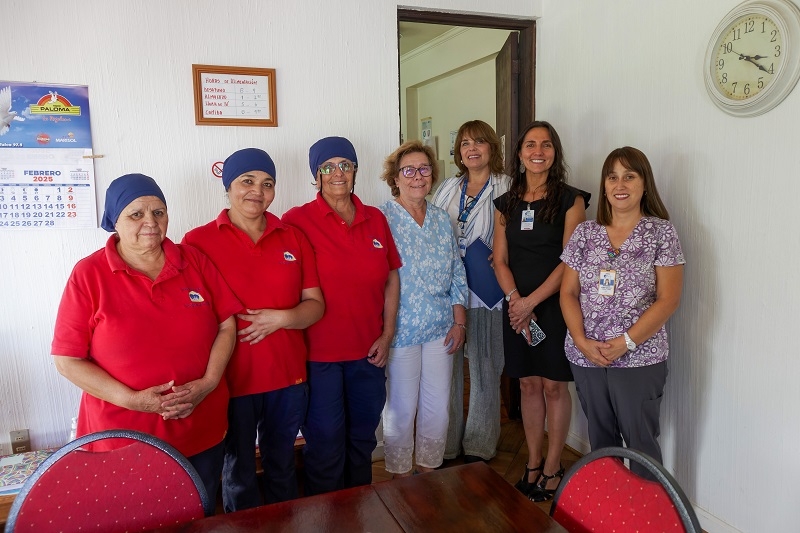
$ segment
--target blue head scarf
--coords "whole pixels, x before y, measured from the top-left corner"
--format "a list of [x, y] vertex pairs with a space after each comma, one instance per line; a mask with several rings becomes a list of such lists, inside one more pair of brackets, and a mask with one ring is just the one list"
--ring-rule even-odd
[[223, 164], [223, 169], [222, 180], [225, 190], [228, 190], [232, 182], [238, 177], [246, 172], [255, 171], [262, 171], [266, 173], [274, 179], [276, 179], [276, 171], [274, 163], [270, 156], [263, 150], [255, 148], [246, 148], [235, 152], [226, 159]]
[[334, 157], [339, 157], [348, 159], [358, 166], [357, 156], [355, 149], [352, 144], [348, 139], [341, 137], [326, 137], [318, 141], [312, 145], [309, 151], [309, 163], [312, 174], [316, 179], [317, 170], [322, 163]]
[[105, 209], [100, 226], [107, 231], [114, 232], [116, 223], [123, 209], [133, 201], [140, 197], [147, 196], [156, 196], [166, 204], [166, 200], [162, 191], [155, 181], [150, 177], [140, 174], [128, 174], [115, 179], [109, 186], [106, 192], [105, 203]]

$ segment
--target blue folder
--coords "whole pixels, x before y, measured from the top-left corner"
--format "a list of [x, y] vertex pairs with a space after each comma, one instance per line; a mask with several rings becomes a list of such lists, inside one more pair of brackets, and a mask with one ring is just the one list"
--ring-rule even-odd
[[497, 281], [494, 271], [488, 258], [492, 251], [487, 244], [480, 239], [477, 239], [467, 247], [465, 255], [463, 259], [466, 272], [467, 282], [469, 287], [489, 308], [493, 308], [505, 296]]

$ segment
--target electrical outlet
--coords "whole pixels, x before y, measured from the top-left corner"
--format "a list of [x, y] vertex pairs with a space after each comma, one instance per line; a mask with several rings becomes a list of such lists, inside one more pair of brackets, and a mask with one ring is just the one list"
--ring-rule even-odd
[[23, 429], [9, 432], [12, 450], [12, 453], [22, 453], [31, 451], [30, 437], [28, 429]]

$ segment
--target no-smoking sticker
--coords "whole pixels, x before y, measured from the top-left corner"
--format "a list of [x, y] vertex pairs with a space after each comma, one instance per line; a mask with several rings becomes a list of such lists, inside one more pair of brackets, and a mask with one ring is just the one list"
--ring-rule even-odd
[[223, 172], [223, 162], [219, 161], [216, 161], [212, 166], [212, 172], [215, 178], [222, 178]]

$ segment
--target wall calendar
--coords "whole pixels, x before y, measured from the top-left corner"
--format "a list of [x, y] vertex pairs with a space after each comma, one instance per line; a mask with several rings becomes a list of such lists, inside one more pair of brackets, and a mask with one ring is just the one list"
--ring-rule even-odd
[[87, 87], [0, 81], [0, 229], [56, 229], [97, 227], [97, 209]]

